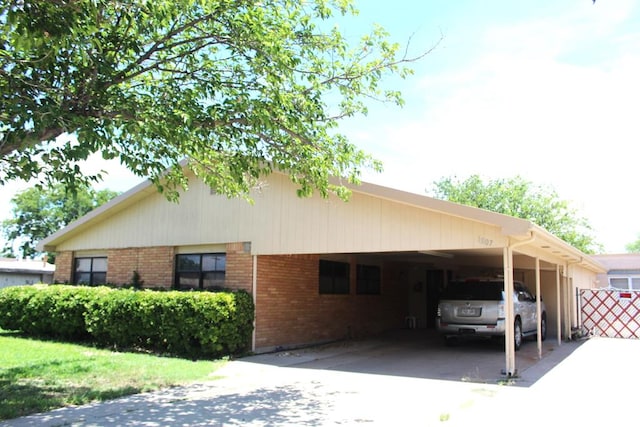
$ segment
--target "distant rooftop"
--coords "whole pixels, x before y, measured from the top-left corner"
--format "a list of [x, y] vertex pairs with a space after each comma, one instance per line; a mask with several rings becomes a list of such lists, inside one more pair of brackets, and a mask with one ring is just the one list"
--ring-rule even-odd
[[626, 270], [630, 271], [632, 270], [636, 270], [640, 271], [640, 254], [636, 253], [626, 253], [622, 254], [608, 254], [592, 255], [593, 258], [601, 263], [611, 273], [615, 271]]
[[49, 263], [43, 260], [30, 260], [11, 258], [0, 258], [0, 272], [9, 273], [37, 273], [35, 274], [52, 273], [55, 271], [55, 265]]

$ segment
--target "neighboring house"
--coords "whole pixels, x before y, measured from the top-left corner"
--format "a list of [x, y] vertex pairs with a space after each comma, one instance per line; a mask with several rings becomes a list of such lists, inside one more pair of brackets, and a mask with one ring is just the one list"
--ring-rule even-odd
[[39, 283], [52, 283], [55, 267], [54, 265], [41, 260], [20, 260], [13, 258], [0, 258], [0, 288], [11, 286], [28, 285]]
[[187, 289], [227, 288], [242, 289], [252, 294], [256, 305], [253, 351], [259, 352], [372, 334], [405, 326], [434, 327], [439, 292], [452, 278], [493, 275], [520, 280], [543, 296], [548, 312], [549, 334], [570, 338], [571, 328], [577, 321], [576, 288], [596, 287], [596, 275], [605, 271], [598, 262], [529, 221], [367, 183], [354, 187], [351, 200], [296, 197], [296, 187], [285, 174], [272, 173], [252, 195], [254, 204], [217, 195], [195, 176], [190, 178], [189, 191], [181, 194], [180, 203], [170, 203], [147, 181], [104, 205], [42, 241], [38, 250], [57, 252], [55, 279], [60, 282], [129, 284], [135, 270], [146, 286]]
[[591, 257], [601, 263], [607, 269], [606, 273], [602, 273], [597, 276], [598, 283], [598, 287], [610, 287], [623, 290], [640, 290], [640, 254], [636, 253], [628, 253], [624, 254], [610, 254], [594, 255]]

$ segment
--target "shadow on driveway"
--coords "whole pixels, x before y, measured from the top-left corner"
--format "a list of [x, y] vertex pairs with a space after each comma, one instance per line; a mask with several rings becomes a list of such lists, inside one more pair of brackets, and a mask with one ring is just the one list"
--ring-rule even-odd
[[516, 377], [508, 378], [503, 374], [506, 362], [503, 342], [484, 339], [471, 339], [462, 341], [452, 346], [447, 346], [434, 330], [395, 330], [374, 338], [344, 341], [313, 347], [252, 356], [240, 359], [246, 362], [282, 367], [328, 370], [429, 379], [483, 383], [502, 383], [508, 380], [511, 385], [530, 386], [573, 352], [583, 341], [563, 342], [559, 347], [554, 337], [548, 337], [543, 344], [542, 357], [539, 359], [536, 340], [526, 340], [520, 351], [516, 352]]

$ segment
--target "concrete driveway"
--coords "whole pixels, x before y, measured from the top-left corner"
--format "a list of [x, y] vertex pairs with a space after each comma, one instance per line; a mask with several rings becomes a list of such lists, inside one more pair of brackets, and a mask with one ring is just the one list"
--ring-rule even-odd
[[412, 331], [372, 340], [352, 341], [309, 349], [254, 356], [230, 362], [215, 375], [221, 378], [202, 384], [127, 397], [104, 403], [63, 409], [1, 423], [0, 426], [304, 426], [347, 425], [404, 426], [492, 426], [506, 422], [529, 426], [560, 422], [593, 424], [636, 421], [631, 394], [622, 391], [640, 384], [638, 369], [629, 369], [631, 361], [640, 360], [640, 341], [600, 338], [564, 343], [558, 347], [553, 339], [546, 341], [542, 359], [538, 361], [535, 343], [527, 343], [517, 355], [518, 378], [503, 378], [504, 356], [497, 345], [484, 342], [470, 342], [451, 348], [445, 347], [431, 336]]

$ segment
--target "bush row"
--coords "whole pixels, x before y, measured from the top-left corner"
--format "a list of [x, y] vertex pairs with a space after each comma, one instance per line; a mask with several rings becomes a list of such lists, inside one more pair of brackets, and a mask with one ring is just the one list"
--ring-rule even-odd
[[125, 349], [137, 349], [195, 358], [218, 357], [242, 353], [248, 349], [253, 328], [253, 300], [247, 292], [185, 292], [171, 291], [165, 292], [63, 285], [9, 287], [0, 290], [0, 328], [20, 331], [27, 335], [76, 341], [81, 340], [91, 340], [97, 345]]

